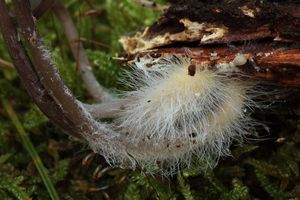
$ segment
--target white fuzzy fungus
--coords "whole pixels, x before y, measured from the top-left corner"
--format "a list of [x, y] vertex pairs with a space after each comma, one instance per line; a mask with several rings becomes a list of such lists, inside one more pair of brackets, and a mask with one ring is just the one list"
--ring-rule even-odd
[[[164, 174], [171, 174], [183, 167], [189, 166], [192, 158], [208, 163], [212, 160], [216, 160], [223, 156], [230, 154], [229, 148], [234, 140], [241, 141], [247, 135], [253, 133], [254, 121], [249, 117], [250, 112], [255, 105], [251, 100], [252, 87], [247, 82], [224, 75], [224, 70], [210, 71], [199, 66], [193, 66], [189, 57], [168, 56], [163, 58], [144, 57], [143, 59], [136, 59], [133, 68], [133, 72], [125, 83], [131, 87], [132, 91], [125, 93], [125, 98], [130, 99], [130, 103], [114, 122], [112, 126], [115, 130], [120, 130], [118, 134], [114, 133], [107, 136], [107, 140], [99, 139], [90, 142], [93, 149], [103, 155], [113, 165], [124, 166], [134, 168], [138, 166], [147, 171], [153, 172], [157, 169]], [[245, 58], [239, 55], [232, 62], [236, 65], [246, 64]], [[154, 62], [153, 68], [144, 65]]]

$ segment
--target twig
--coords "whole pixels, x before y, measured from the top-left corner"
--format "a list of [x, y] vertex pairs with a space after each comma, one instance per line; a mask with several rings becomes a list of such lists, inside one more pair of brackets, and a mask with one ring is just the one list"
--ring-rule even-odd
[[55, 103], [55, 102], [45, 90], [33, 68], [31, 63], [22, 46], [19, 42], [19, 39], [12, 19], [9, 14], [8, 10], [5, 4], [4, 0], [0, 0], [0, 27], [3, 37], [6, 46], [7, 46], [9, 53], [12, 58], [14, 64], [22, 82], [24, 86], [28, 93], [46, 116], [55, 124], [59, 127], [66, 131], [73, 136], [80, 138], [74, 126], [70, 121], [64, 114], [60, 106]]
[[14, 69], [14, 65], [11, 63], [7, 61], [0, 58], [0, 68], [8, 70], [10, 70]]
[[83, 42], [91, 43], [92, 44], [99, 47], [105, 48], [109, 48], [111, 47], [107, 44], [102, 43], [97, 41], [82, 37], [80, 37], [80, 41]]
[[74, 58], [77, 62], [79, 67], [80, 74], [86, 86], [88, 91], [93, 98], [100, 102], [103, 101], [109, 101], [115, 99], [110, 94], [106, 92], [104, 88], [99, 84], [92, 72], [91, 66], [82, 44], [80, 41], [80, 38], [72, 19], [67, 9], [57, 0], [53, 8], [54, 13], [58, 16], [62, 25], [67, 39], [72, 52]]

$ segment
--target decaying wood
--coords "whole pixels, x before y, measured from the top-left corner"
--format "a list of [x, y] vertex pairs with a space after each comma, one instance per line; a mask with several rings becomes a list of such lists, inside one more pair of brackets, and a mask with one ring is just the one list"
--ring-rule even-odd
[[268, 81], [289, 86], [300, 86], [300, 17], [299, 15], [300, 5], [291, 3], [287, 4], [271, 3], [268, 1], [214, 1], [210, 4], [200, 1], [173, 0], [173, 4], [165, 13], [157, 23], [130, 37], [124, 37], [120, 40], [129, 58], [137, 55], [154, 53], [159, 54], [190, 54], [195, 64], [209, 65], [212, 68], [218, 64], [231, 61], [239, 52], [247, 57], [248, 61], [245, 65], [239, 67], [243, 74], [250, 76], [254, 79]]
[[144, 51], [135, 55], [140, 56], [151, 55], [155, 56], [178, 55], [189, 55], [192, 59], [193, 63], [205, 66], [209, 66], [210, 70], [214, 70], [218, 64], [231, 62], [235, 57], [239, 53], [243, 54], [248, 60], [246, 64], [238, 67], [242, 73], [254, 79], [259, 80], [270, 81], [284, 85], [295, 86], [300, 86], [300, 49], [291, 47], [287, 49], [280, 47], [271, 46], [268, 44], [255, 44], [255, 47], [236, 46], [231, 48], [225, 47], [202, 47], [166, 48], [154, 49], [150, 51]]

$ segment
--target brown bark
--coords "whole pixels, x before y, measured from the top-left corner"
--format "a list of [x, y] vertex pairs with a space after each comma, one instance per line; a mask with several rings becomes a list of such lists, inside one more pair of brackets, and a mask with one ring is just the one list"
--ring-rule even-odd
[[133, 36], [121, 38], [121, 41], [126, 52], [131, 57], [140, 54], [146, 54], [150, 52], [158, 54], [187, 54], [189, 51], [193, 60], [196, 64], [208, 65], [212, 68], [218, 64], [231, 61], [238, 53], [242, 53], [247, 57], [248, 61], [245, 65], [239, 67], [243, 74], [255, 79], [261, 80], [288, 86], [300, 86], [300, 14], [299, 16], [300, 5], [291, 3], [287, 4], [270, 3], [269, 1], [213, 1], [209, 3], [199, 0], [186, 1], [184, 0], [172, 0], [173, 4], [158, 21], [158, 22]]

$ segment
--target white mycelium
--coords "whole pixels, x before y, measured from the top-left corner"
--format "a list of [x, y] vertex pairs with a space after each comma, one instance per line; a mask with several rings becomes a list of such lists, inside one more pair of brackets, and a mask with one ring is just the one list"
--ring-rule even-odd
[[[109, 142], [114, 141], [110, 147], [106, 144], [91, 145], [101, 153], [113, 164], [130, 166], [134, 168], [138, 166], [147, 170], [155, 165], [162, 169], [161, 172], [170, 174], [185, 166], [190, 164], [191, 158], [206, 162], [217, 159], [221, 156], [228, 155], [230, 145], [234, 140], [241, 141], [245, 135], [253, 133], [253, 121], [245, 110], [250, 110], [255, 106], [251, 99], [252, 87], [245, 81], [225, 75], [223, 70], [210, 71], [203, 66], [193, 65], [189, 57], [179, 56], [170, 56], [162, 58], [145, 57], [136, 60], [130, 78], [124, 83], [132, 87], [132, 91], [125, 93], [125, 97], [131, 102], [115, 121], [116, 130], [122, 130], [121, 136], [112, 137]], [[246, 63], [239, 54], [237, 59], [232, 63], [240, 61]]]

